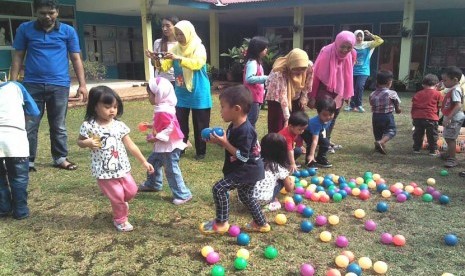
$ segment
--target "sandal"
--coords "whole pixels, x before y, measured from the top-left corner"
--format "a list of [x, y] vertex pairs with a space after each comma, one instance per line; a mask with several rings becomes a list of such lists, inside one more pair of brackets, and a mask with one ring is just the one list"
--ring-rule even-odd
[[387, 154], [387, 153], [385, 149], [381, 143], [377, 141], [374, 142], [375, 146], [375, 150], [381, 153], [382, 154]]
[[270, 224], [266, 223], [265, 225], [261, 226], [257, 225], [254, 221], [251, 222], [246, 224], [244, 227], [245, 230], [251, 232], [257, 232], [266, 233], [271, 231], [271, 227]]
[[[68, 170], [73, 171], [73, 170], [77, 170], [78, 166], [74, 163], [70, 161], [67, 159], [65, 159], [67, 160], [60, 164], [54, 164], [53, 167], [60, 169]], [[64, 162], [68, 162], [68, 165], [64, 166], [63, 165]]]
[[220, 229], [219, 229], [214, 220], [210, 220], [212, 221], [207, 221], [200, 224], [199, 227], [201, 233], [206, 235], [211, 234], [222, 234], [226, 233], [229, 229], [229, 224], [227, 224]]

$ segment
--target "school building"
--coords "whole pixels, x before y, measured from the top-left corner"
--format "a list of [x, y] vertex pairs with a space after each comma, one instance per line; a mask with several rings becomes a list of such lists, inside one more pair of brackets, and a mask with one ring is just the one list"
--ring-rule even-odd
[[[60, 21], [75, 27], [79, 35], [83, 59], [100, 62], [107, 67], [107, 78], [118, 79], [146, 79], [154, 73], [149, 62], [144, 56], [144, 49], [151, 48], [154, 39], [161, 37], [159, 18], [168, 15], [174, 15], [192, 21], [208, 52], [208, 62], [217, 68], [224, 67], [228, 61], [219, 55], [228, 48], [240, 45], [243, 38], [270, 33], [281, 35], [283, 39], [281, 49], [286, 52], [294, 47], [305, 49], [313, 61], [323, 45], [330, 44], [340, 30], [366, 29], [373, 33], [381, 36], [385, 42], [375, 51], [371, 65], [374, 72], [379, 69], [392, 70], [398, 79], [413, 78], [426, 72], [438, 72], [442, 67], [454, 65], [465, 68], [465, 1], [461, 0], [195, 0], [60, 0]], [[35, 19], [31, 0], [0, 0], [0, 71], [7, 72], [11, 66], [12, 44], [16, 30], [20, 23]]]

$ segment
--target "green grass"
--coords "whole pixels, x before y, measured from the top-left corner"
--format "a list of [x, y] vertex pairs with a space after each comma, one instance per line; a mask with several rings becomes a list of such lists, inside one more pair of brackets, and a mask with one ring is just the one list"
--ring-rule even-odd
[[[444, 271], [463, 276], [465, 264], [463, 256], [464, 246], [462, 241], [455, 247], [445, 246], [442, 240], [445, 233], [456, 233], [461, 239], [465, 238], [464, 205], [464, 181], [456, 175], [463, 167], [451, 169], [448, 177], [438, 176], [443, 164], [440, 160], [428, 156], [426, 151], [419, 155], [412, 155], [410, 107], [411, 93], [401, 93], [403, 113], [395, 116], [399, 133], [388, 145], [388, 156], [383, 156], [374, 152], [370, 113], [363, 114], [343, 112], [337, 122], [333, 137], [334, 141], [343, 145], [343, 149], [328, 157], [334, 166], [330, 169], [320, 169], [319, 175], [333, 173], [348, 178], [362, 176], [365, 171], [379, 173], [390, 184], [415, 182], [426, 188], [426, 178], [433, 177], [437, 180], [436, 187], [451, 198], [450, 205], [441, 205], [437, 202], [424, 203], [418, 197], [401, 204], [389, 199], [390, 209], [388, 213], [377, 213], [374, 209], [381, 197], [376, 193], [366, 202], [351, 197], [339, 203], [308, 203], [319, 214], [327, 215], [336, 214], [341, 218], [338, 226], [316, 228], [310, 233], [302, 233], [298, 227], [302, 219], [299, 214], [285, 212], [289, 222], [283, 227], [272, 222], [273, 230], [267, 234], [251, 234], [249, 267], [243, 272], [234, 272], [233, 261], [239, 247], [230, 236], [203, 236], [198, 230], [198, 223], [214, 217], [214, 205], [210, 188], [222, 176], [223, 150], [215, 145], [209, 145], [206, 160], [196, 161], [191, 148], [181, 160], [182, 173], [195, 198], [188, 204], [177, 207], [172, 204], [171, 192], [166, 184], [163, 192], [139, 194], [130, 204], [130, 220], [136, 231], [129, 233], [117, 233], [112, 224], [111, 210], [108, 199], [102, 196], [94, 180], [90, 175], [90, 159], [88, 150], [79, 149], [75, 142], [84, 113], [84, 108], [69, 109], [68, 120], [70, 158], [80, 166], [78, 171], [59, 170], [51, 167], [47, 124], [44, 118], [40, 131], [40, 143], [37, 163], [38, 172], [30, 175], [29, 194], [30, 218], [20, 221], [10, 218], [0, 219], [0, 275], [190, 275], [209, 274], [210, 268], [198, 251], [204, 246], [211, 245], [220, 253], [221, 263], [229, 274], [250, 275], [297, 275], [299, 267], [303, 262], [310, 262], [316, 267], [318, 275], [324, 275], [327, 268], [335, 267], [334, 259], [342, 250], [335, 247], [334, 242], [322, 243], [317, 237], [324, 228], [331, 231], [333, 236], [344, 235], [350, 239], [349, 249], [358, 257], [369, 256], [373, 261], [382, 260], [389, 264], [389, 275], [441, 275]], [[152, 108], [147, 101], [125, 102], [125, 113], [122, 120], [133, 129], [131, 136], [147, 157], [152, 147], [144, 142], [144, 134], [137, 132], [137, 122], [151, 119]], [[248, 212], [238, 204], [233, 193], [230, 223], [242, 225], [251, 220]], [[407, 242], [406, 247], [383, 246], [378, 240], [382, 232], [405, 235]], [[378, 222], [378, 228], [374, 233], [363, 230], [363, 221], [353, 217], [352, 212], [359, 207], [367, 211], [367, 217]], [[226, 127], [219, 114], [218, 100], [215, 94], [211, 125]], [[138, 183], [145, 179], [145, 171], [131, 156], [132, 172]], [[276, 247], [281, 255], [275, 260], [263, 259], [263, 249], [270, 244]], [[266, 132], [266, 111], [262, 111], [257, 128], [261, 138]], [[273, 222], [275, 213], [267, 213], [267, 218]], [[373, 270], [367, 270], [363, 275], [374, 275]]]

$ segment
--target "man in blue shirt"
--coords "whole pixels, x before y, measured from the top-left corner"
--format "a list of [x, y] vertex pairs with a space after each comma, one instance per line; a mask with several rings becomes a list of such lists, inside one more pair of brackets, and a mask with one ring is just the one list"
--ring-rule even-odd
[[83, 67], [80, 56], [80, 48], [77, 34], [73, 27], [59, 22], [57, 19], [59, 12], [57, 0], [34, 0], [33, 6], [38, 20], [23, 23], [18, 27], [13, 45], [15, 49], [11, 71], [11, 80], [16, 81], [23, 61], [26, 55], [24, 85], [40, 109], [40, 116], [28, 121], [26, 127], [28, 134], [30, 152], [29, 159], [29, 171], [36, 171], [34, 164], [37, 150], [38, 132], [41, 119], [46, 109], [50, 128], [51, 152], [55, 167], [70, 170], [77, 170], [77, 165], [67, 159], [68, 152], [67, 143], [66, 116], [69, 96], [70, 80], [68, 71], [69, 59], [71, 59], [79, 84], [77, 96], [81, 100], [85, 102], [88, 94]]

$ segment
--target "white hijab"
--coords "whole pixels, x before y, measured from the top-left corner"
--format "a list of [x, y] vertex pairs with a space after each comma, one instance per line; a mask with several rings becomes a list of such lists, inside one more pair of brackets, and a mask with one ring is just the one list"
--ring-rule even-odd
[[149, 79], [149, 86], [150, 92], [155, 95], [155, 113], [160, 112], [165, 112], [171, 114], [176, 114], [175, 107], [177, 103], [177, 99], [174, 90], [173, 86], [170, 81], [162, 77], [158, 77]]

